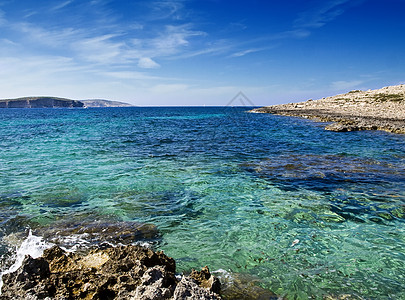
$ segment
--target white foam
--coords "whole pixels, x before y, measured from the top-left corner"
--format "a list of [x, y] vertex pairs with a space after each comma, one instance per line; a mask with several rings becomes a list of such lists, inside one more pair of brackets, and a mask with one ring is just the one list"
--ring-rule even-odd
[[2, 277], [5, 273], [6, 274], [14, 272], [21, 266], [24, 259], [27, 254], [33, 258], [37, 258], [42, 256], [44, 250], [49, 248], [53, 246], [53, 244], [48, 243], [43, 240], [42, 237], [34, 236], [30, 230], [27, 238], [23, 241], [21, 245], [16, 251], [14, 256], [15, 260], [13, 265], [9, 269], [5, 270], [0, 273], [0, 295], [1, 293], [1, 289], [3, 284]]
[[219, 278], [222, 284], [232, 285], [234, 281], [234, 278], [231, 272], [228, 271], [223, 269], [217, 269], [219, 270], [211, 271], [211, 275], [212, 274]]
[[138, 241], [134, 243], [131, 244], [138, 246], [141, 246], [142, 247], [151, 249], [152, 247], [152, 243], [151, 243], [144, 241]]

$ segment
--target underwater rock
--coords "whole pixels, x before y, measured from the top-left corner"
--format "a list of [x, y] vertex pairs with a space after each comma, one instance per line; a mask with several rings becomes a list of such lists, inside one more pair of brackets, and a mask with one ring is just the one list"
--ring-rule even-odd
[[[26, 256], [21, 267], [14, 272], [3, 275], [3, 284], [1, 299], [140, 299], [148, 300], [173, 299], [222, 299], [209, 289], [214, 289], [219, 293], [218, 279], [213, 277], [209, 272], [208, 268], [204, 268], [200, 273], [194, 271], [195, 277], [201, 279], [201, 283], [190, 277], [183, 277], [179, 283], [175, 276], [175, 261], [161, 252], [156, 252], [143, 247], [131, 245], [92, 250], [86, 255], [81, 255], [77, 253], [67, 253], [57, 246], [45, 250], [43, 256], [36, 259]], [[215, 284], [207, 285], [208, 281]]]

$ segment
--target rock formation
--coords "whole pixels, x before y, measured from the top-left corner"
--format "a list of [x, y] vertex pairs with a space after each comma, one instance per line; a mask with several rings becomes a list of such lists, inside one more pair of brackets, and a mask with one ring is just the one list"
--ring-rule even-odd
[[213, 277], [206, 266], [201, 272], [193, 271], [190, 276], [184, 277], [179, 282], [175, 275], [175, 261], [160, 252], [154, 252], [149, 249], [137, 246], [123, 246], [92, 250], [86, 255], [82, 255], [75, 253], [65, 253], [58, 245], [44, 251], [43, 256], [36, 259], [26, 256], [21, 267], [15, 272], [3, 275], [3, 284], [1, 299], [106, 299], [135, 299], [139, 300], [182, 299], [221, 299], [219, 295], [220, 284], [217, 278]]
[[313, 119], [323, 122], [335, 122], [329, 125], [325, 129], [333, 131], [381, 130], [396, 133], [400, 133], [405, 134], [405, 85], [397, 85], [375, 90], [362, 91], [358, 90], [349, 92], [345, 94], [325, 98], [318, 100], [309, 100], [305, 102], [293, 103], [264, 107], [252, 110], [251, 112], [262, 113], [270, 113], [280, 115], [292, 116]]

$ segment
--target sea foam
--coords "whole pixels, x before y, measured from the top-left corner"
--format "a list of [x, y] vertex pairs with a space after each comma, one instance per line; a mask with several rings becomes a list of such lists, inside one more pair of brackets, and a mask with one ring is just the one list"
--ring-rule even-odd
[[3, 275], [8, 274], [14, 272], [21, 266], [24, 259], [27, 254], [33, 258], [37, 258], [42, 256], [44, 250], [49, 248], [54, 245], [45, 241], [44, 241], [42, 237], [36, 236], [32, 234], [31, 230], [30, 230], [27, 237], [16, 251], [13, 257], [14, 262], [8, 269], [1, 272], [0, 285], [0, 295], [1, 293], [1, 289], [3, 284], [2, 277]]

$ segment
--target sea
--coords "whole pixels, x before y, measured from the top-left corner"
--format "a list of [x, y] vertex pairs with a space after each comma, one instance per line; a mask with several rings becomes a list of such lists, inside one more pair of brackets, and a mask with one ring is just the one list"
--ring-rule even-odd
[[[62, 109], [0, 109], [0, 237], [1, 273], [17, 268], [16, 261], [21, 260], [21, 250], [31, 255], [53, 244], [42, 232], [51, 232], [55, 236], [64, 225], [76, 222], [79, 227], [94, 223], [113, 224], [149, 224], [153, 234], [143, 234], [134, 243], [141, 243], [175, 258], [179, 274], [207, 265], [226, 285], [245, 283], [247, 291], [252, 285], [286, 299], [322, 299], [326, 297], [352, 297], [346, 299], [405, 299], [405, 136], [379, 131], [366, 131], [339, 133], [324, 130], [324, 124], [305, 119], [248, 112], [249, 107], [149, 107]], [[76, 242], [91, 248], [85, 235], [77, 236], [73, 230], [70, 236], [71, 252]]]

